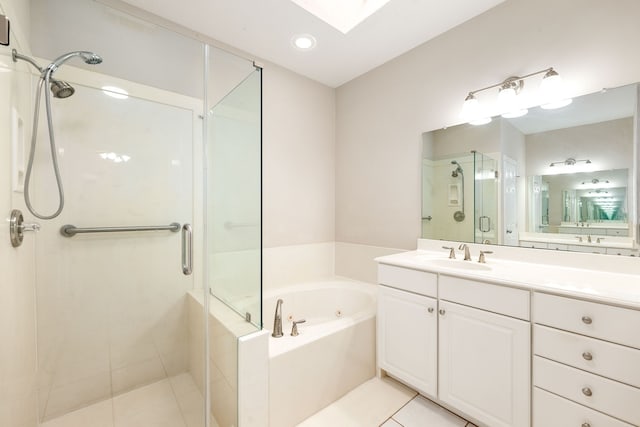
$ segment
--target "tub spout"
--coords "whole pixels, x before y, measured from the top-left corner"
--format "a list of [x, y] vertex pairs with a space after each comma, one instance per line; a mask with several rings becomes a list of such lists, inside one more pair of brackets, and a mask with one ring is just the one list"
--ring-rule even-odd
[[278, 298], [275, 310], [274, 318], [274, 322], [272, 336], [278, 338], [283, 336], [282, 327], [282, 308], [283, 300]]

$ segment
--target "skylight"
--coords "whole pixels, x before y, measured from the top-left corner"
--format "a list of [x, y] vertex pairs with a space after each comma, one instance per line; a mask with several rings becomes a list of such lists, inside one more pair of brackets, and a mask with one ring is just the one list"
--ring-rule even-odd
[[290, 0], [323, 21], [345, 34], [351, 30], [391, 0]]

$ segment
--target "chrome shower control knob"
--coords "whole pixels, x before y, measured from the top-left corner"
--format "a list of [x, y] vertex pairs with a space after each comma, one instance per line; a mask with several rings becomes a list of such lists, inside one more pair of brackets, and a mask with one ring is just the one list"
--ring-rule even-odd
[[593, 358], [592, 354], [589, 352], [584, 352], [582, 355], [583, 358], [588, 361], [591, 361]]
[[582, 322], [588, 325], [592, 323], [592, 318], [588, 316], [583, 316], [581, 320], [582, 320]]
[[23, 215], [21, 211], [16, 209], [12, 211], [9, 223], [10, 227], [10, 237], [11, 243], [13, 247], [18, 247], [22, 244], [24, 237], [24, 232], [28, 231], [37, 232], [40, 230], [40, 225], [36, 223], [24, 223], [24, 219]]
[[584, 387], [582, 390], [582, 392], [585, 396], [590, 397], [593, 395], [592, 390], [588, 387]]

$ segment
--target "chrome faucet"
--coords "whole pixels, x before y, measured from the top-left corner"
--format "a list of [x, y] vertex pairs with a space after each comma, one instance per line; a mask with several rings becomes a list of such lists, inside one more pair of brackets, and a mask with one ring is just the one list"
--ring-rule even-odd
[[464, 259], [465, 261], [469, 261], [471, 260], [470, 251], [468, 245], [463, 243], [463, 244], [460, 245], [458, 249], [460, 250], [464, 250]]
[[304, 319], [300, 319], [302, 320], [293, 321], [292, 331], [291, 332], [291, 336], [298, 336], [299, 334], [298, 330], [297, 325], [301, 323], [305, 323], [307, 321]]
[[491, 254], [494, 252], [490, 251], [480, 251], [480, 253], [478, 261], [480, 263], [486, 263], [485, 254]]
[[282, 308], [283, 300], [278, 298], [275, 310], [273, 330], [272, 337], [278, 338], [283, 336], [282, 327]]
[[455, 248], [453, 247], [442, 246], [443, 249], [446, 249], [450, 251], [449, 254], [449, 259], [455, 259]]

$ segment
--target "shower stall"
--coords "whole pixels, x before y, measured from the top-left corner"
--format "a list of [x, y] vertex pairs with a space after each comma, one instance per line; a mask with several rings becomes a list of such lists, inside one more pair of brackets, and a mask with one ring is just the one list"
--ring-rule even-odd
[[422, 238], [481, 243], [487, 241], [497, 243], [497, 229], [498, 193], [496, 160], [477, 151], [467, 153], [449, 154], [434, 159], [422, 158]]
[[[0, 48], [0, 86], [5, 94], [1, 114], [0, 160], [10, 176], [0, 194], [0, 209], [21, 211], [26, 225], [21, 228], [22, 245], [11, 249], [7, 229], [6, 246], [11, 251], [0, 264], [23, 289], [33, 289], [33, 341], [26, 335], [15, 349], [0, 354], [18, 364], [36, 366], [32, 376], [27, 366], [10, 398], [0, 392], [0, 401], [34, 409], [33, 419], [17, 423], [0, 404], [0, 425], [57, 427], [89, 425], [86, 420], [101, 420], [103, 426], [243, 426], [243, 412], [246, 408], [241, 371], [242, 342], [262, 329], [261, 284], [261, 163], [262, 69], [250, 60], [181, 34], [179, 27], [166, 28], [146, 21], [143, 16], [86, 0], [30, 1], [28, 22], [12, 20], [12, 46]], [[18, 313], [7, 320], [19, 324], [31, 315]], [[15, 1], [0, 0], [0, 12], [5, 14]]]

